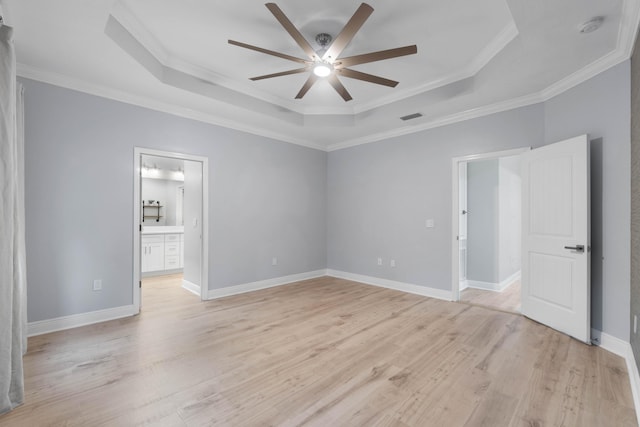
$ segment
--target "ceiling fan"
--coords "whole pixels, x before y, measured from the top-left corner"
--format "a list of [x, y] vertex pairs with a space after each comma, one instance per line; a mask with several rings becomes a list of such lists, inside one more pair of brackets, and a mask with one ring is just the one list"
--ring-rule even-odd
[[367, 53], [348, 57], [340, 58], [342, 52], [374, 10], [369, 4], [362, 3], [334, 41], [329, 34], [321, 33], [316, 36], [316, 41], [322, 48], [317, 52], [275, 3], [266, 3], [265, 5], [306, 54], [309, 59], [304, 59], [232, 40], [227, 40], [230, 44], [303, 64], [301, 68], [249, 78], [253, 81], [307, 72], [312, 72], [294, 99], [301, 99], [319, 79], [325, 78], [345, 101], [352, 100], [351, 96], [337, 77], [340, 76], [364, 81], [394, 88], [399, 82], [347, 68], [348, 67], [417, 53], [417, 46], [413, 45]]

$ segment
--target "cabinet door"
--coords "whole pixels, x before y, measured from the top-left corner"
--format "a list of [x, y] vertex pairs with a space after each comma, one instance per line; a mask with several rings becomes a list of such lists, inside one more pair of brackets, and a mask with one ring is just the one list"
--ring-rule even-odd
[[156, 242], [148, 244], [148, 266], [148, 271], [153, 271], [164, 270], [164, 243]]
[[141, 272], [148, 272], [162, 270], [164, 269], [164, 235], [143, 235], [141, 239]]

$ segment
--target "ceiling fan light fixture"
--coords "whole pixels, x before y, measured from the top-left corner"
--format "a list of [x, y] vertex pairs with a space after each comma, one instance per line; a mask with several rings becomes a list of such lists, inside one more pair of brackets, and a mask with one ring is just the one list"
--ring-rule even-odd
[[333, 69], [332, 65], [326, 62], [319, 62], [315, 64], [313, 68], [313, 72], [316, 76], [321, 77], [326, 77], [330, 75], [333, 71]]

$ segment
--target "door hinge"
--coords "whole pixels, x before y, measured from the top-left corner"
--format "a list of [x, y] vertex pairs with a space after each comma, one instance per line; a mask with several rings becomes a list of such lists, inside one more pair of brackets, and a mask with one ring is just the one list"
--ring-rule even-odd
[[142, 286], [142, 282], [140, 279], [139, 284], [139, 288], [143, 287]]
[[143, 225], [139, 224], [139, 229], [140, 233], [142, 230], [142, 226]]

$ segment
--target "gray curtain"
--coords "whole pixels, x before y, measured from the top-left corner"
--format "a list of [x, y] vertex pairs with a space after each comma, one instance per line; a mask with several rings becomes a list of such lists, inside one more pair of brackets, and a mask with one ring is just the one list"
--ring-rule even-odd
[[11, 27], [0, 24], [0, 414], [10, 410], [23, 403], [24, 387], [22, 357], [26, 349], [26, 280], [24, 222], [24, 141], [22, 90], [16, 83], [15, 58]]

